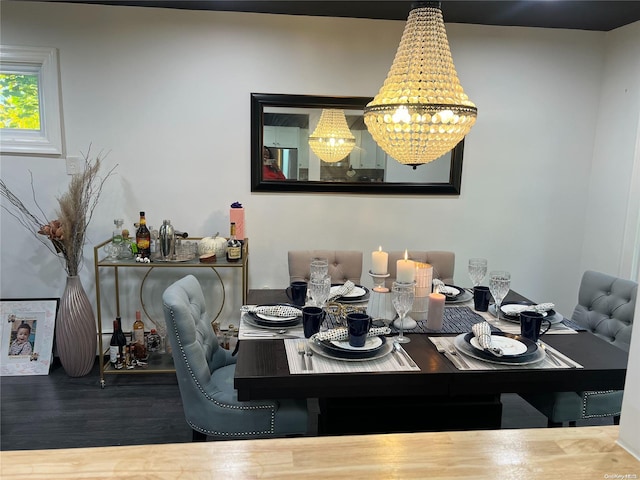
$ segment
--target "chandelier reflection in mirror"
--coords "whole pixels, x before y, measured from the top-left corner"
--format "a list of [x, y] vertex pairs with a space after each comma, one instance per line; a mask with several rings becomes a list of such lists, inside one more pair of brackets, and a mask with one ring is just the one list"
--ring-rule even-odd
[[368, 130], [375, 141], [387, 154], [401, 163], [415, 167], [437, 159], [451, 150], [464, 138], [476, 121], [477, 109], [474, 103], [469, 100], [460, 83], [452, 59], [440, 6], [440, 2], [418, 2], [411, 10], [394, 60], [385, 82], [373, 100], [365, 107], [364, 120]]
[[354, 135], [350, 131], [346, 121], [344, 110], [338, 109], [323, 109], [317, 127], [309, 137], [309, 145], [313, 152], [322, 160], [326, 162], [333, 163], [340, 161], [350, 154], [356, 143]]

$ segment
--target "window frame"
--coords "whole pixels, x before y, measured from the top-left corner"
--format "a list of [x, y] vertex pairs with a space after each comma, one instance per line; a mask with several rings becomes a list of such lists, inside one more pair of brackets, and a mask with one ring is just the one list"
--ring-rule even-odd
[[40, 110], [40, 130], [10, 129], [0, 128], [0, 154], [15, 154], [57, 156], [62, 156], [64, 152], [62, 137], [62, 124], [59, 79], [58, 52], [56, 48], [12, 46], [0, 45], [0, 72], [8, 72], [28, 75], [32, 75], [37, 72], [39, 79], [38, 85]]

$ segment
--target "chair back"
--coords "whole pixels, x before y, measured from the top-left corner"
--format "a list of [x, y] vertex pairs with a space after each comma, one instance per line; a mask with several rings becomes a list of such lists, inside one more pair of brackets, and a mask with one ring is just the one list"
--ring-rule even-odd
[[583, 275], [578, 294], [578, 303], [573, 312], [572, 320], [597, 335], [624, 350], [628, 351], [630, 347], [630, 342], [633, 319], [638, 287], [636, 282], [593, 271], [586, 271]]
[[228, 352], [221, 348], [211, 325], [211, 320], [206, 311], [206, 305], [200, 282], [192, 275], [188, 275], [169, 286], [162, 295], [163, 306], [168, 338], [173, 352], [173, 357], [181, 392], [183, 387], [196, 388], [194, 380], [202, 385], [209, 383], [213, 371], [227, 364], [231, 363], [227, 357]]
[[332, 283], [343, 283], [348, 280], [352, 281], [356, 284], [361, 284], [363, 257], [362, 251], [344, 250], [306, 250], [302, 251], [288, 251], [288, 261], [290, 281], [310, 281], [310, 263], [315, 258], [328, 258], [328, 274], [330, 275]]
[[[441, 280], [446, 284], [453, 284], [453, 279], [455, 263], [455, 256], [454, 252], [446, 251], [408, 251], [408, 258], [414, 261], [431, 264], [433, 268], [433, 277]], [[391, 288], [393, 281], [395, 281], [397, 273], [396, 268], [396, 262], [404, 257], [404, 251], [393, 251], [389, 253], [389, 260], [388, 271], [390, 275], [385, 282], [387, 287]]]

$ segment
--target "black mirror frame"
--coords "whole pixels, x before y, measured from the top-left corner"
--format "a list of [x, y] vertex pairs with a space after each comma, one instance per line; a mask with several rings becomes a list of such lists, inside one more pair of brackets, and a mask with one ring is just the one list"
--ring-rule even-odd
[[283, 181], [275, 180], [263, 181], [262, 175], [263, 113], [265, 107], [333, 108], [350, 109], [363, 109], [372, 97], [334, 97], [299, 95], [251, 93], [251, 192], [322, 192], [327, 193], [334, 192], [367, 194], [442, 195], [459, 195], [461, 190], [462, 166], [463, 161], [464, 139], [451, 151], [452, 156], [449, 183], [382, 183], [378, 182], [366, 183], [355, 183], [311, 181]]

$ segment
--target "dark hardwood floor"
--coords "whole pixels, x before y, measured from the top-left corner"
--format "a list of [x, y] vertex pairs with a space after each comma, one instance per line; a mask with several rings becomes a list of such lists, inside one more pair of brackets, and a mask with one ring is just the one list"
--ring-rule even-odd
[[[100, 389], [98, 363], [89, 375], [81, 378], [69, 378], [59, 364], [53, 363], [49, 376], [0, 377], [0, 450], [25, 450], [188, 442], [192, 441], [191, 432], [184, 418], [181, 400], [175, 375], [169, 374], [112, 375], [107, 377], [107, 384], [104, 389]], [[502, 428], [546, 428], [546, 418], [515, 394], [502, 395], [503, 408]], [[611, 424], [611, 419], [579, 421], [577, 426]]]

